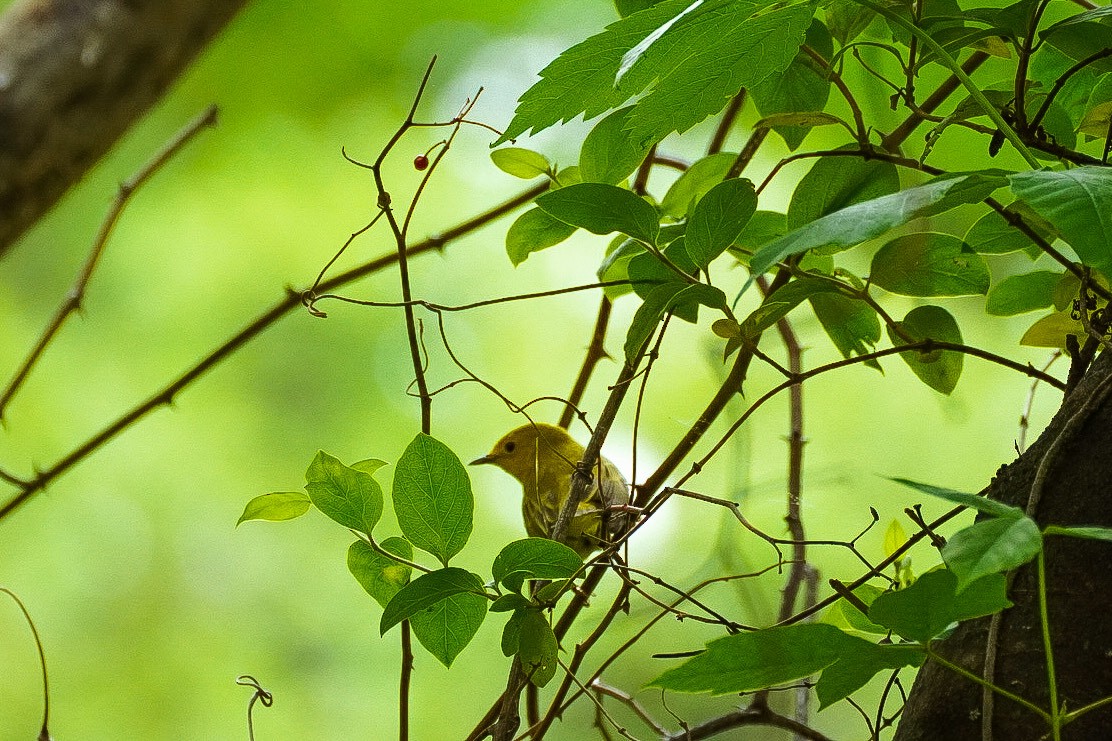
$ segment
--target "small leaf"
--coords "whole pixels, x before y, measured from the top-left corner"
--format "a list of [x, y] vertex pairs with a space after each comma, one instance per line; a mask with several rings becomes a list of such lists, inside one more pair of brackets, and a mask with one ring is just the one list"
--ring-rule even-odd
[[[899, 520], [893, 519], [886, 530], [884, 540], [884, 551], [886, 558], [890, 557], [900, 549], [908, 540], [906, 533]], [[912, 484], [904, 480], [892, 479], [901, 483]]]
[[[823, 622], [833, 625], [847, 632], [864, 634], [883, 635], [887, 633], [888, 629], [869, 620], [866, 615], [853, 604], [845, 599], [841, 599], [834, 603], [826, 612], [823, 617]], [[852, 591], [854, 595], [868, 606], [879, 596], [883, 594], [883, 590], [870, 584], [862, 584]]]
[[738, 237], [756, 209], [757, 199], [752, 182], [746, 179], [734, 179], [722, 181], [696, 202], [689, 218], [685, 235], [687, 252], [697, 267], [705, 268]]
[[1112, 542], [1112, 529], [1099, 527], [1083, 526], [1062, 526], [1050, 525], [1044, 531], [1044, 535], [1055, 535], [1102, 541], [1108, 542]]
[[1068, 311], [1055, 312], [1036, 321], [1025, 333], [1020, 340], [1020, 344], [1025, 346], [1058, 348], [1066, 350], [1066, 335], [1074, 335], [1083, 346], [1087, 335], [1083, 326], [1079, 320], [1073, 318]]
[[1023, 511], [1016, 507], [986, 497], [922, 483], [902, 478], [890, 477], [891, 481], [904, 485], [931, 496], [970, 508], [987, 515], [1004, 518], [1017, 518], [1025, 516]]
[[564, 241], [576, 231], [576, 227], [554, 218], [540, 208], [532, 208], [519, 216], [508, 229], [506, 236], [506, 250], [512, 264], [516, 267], [526, 260], [530, 254], [552, 247]]
[[698, 200], [713, 187], [723, 180], [739, 154], [731, 152], [719, 152], [695, 161], [670, 187], [661, 203], [661, 211], [664, 216], [674, 219], [683, 218]]
[[[926, 353], [916, 350], [900, 353], [900, 356], [923, 382], [940, 393], [948, 395], [954, 390], [962, 372], [963, 356], [960, 352], [945, 350]], [[958, 344], [962, 343], [961, 333], [952, 315], [940, 307], [927, 305], [915, 308], [905, 316], [904, 320], [896, 324], [914, 341], [933, 340]], [[889, 327], [888, 334], [895, 347], [906, 342]]]
[[531, 682], [538, 687], [544, 687], [555, 675], [558, 665], [557, 659], [559, 648], [557, 640], [550, 625], [543, 614], [538, 610], [525, 610], [520, 625], [518, 636], [518, 648], [517, 655], [523, 670]]
[[525, 608], [530, 606], [530, 601], [518, 593], [512, 593], [501, 596], [492, 603], [489, 609], [490, 612], [508, 612], [519, 609]]
[[765, 298], [764, 302], [741, 323], [742, 334], [749, 338], [754, 338], [777, 322], [803, 301], [818, 294], [838, 293], [839, 289], [835, 281], [804, 277], [789, 282]]
[[248, 502], [236, 525], [251, 520], [283, 521], [296, 518], [308, 511], [312, 503], [308, 496], [301, 492], [274, 492], [255, 497]]
[[809, 129], [829, 125], [837, 125], [848, 126], [845, 122], [836, 116], [820, 111], [779, 113], [766, 116], [753, 124], [753, 128], [797, 127]]
[[1037, 524], [1028, 516], [1016, 517], [999, 517], [981, 521], [959, 531], [950, 538], [942, 550], [942, 557], [948, 567], [958, 578], [957, 591], [961, 591], [980, 578], [990, 574], [1007, 572], [1028, 562], [1036, 556], [1042, 547], [1041, 535]]
[[504, 627], [501, 642], [501, 647], [503, 655], [508, 657], [517, 654], [520, 646], [519, 641], [521, 626], [528, 611], [527, 609], [516, 609], [511, 615]]
[[[368, 594], [372, 597], [384, 608], [399, 590], [409, 583], [412, 570], [410, 566], [395, 561], [375, 551], [369, 544], [362, 540], [357, 540], [348, 548], [347, 561], [348, 569]], [[402, 538], [392, 537], [383, 541], [380, 545], [382, 549], [408, 560], [413, 558], [412, 546]]]
[[350, 529], [365, 533], [369, 535], [381, 517], [383, 506], [383, 495], [380, 485], [367, 473], [350, 468], [326, 453], [319, 451], [306, 472], [306, 488], [309, 497], [318, 509], [333, 520]]
[[394, 626], [403, 621], [451, 596], [464, 593], [473, 594], [486, 601], [483, 582], [477, 575], [455, 567], [448, 567], [423, 574], [400, 589], [385, 607], [380, 623], [380, 633], [384, 634]]
[[988, 270], [982, 257], [968, 248], [966, 244], [952, 235], [940, 233], [918, 233], [902, 235], [888, 242], [874, 256], [870, 273], [872, 283], [890, 292], [902, 295], [924, 297], [987, 294], [990, 282]]
[[490, 154], [493, 163], [501, 170], [512, 176], [524, 179], [529, 179], [548, 174], [552, 172], [552, 166], [545, 156], [529, 149], [514, 147], [508, 147], [494, 150]]
[[788, 229], [798, 229], [818, 219], [855, 204], [871, 201], [897, 192], [900, 186], [897, 167], [891, 163], [875, 160], [865, 160], [860, 157], [831, 155], [819, 158], [800, 182], [793, 193], [787, 216]]
[[503, 548], [494, 561], [492, 571], [495, 582], [503, 584], [509, 589], [519, 593], [525, 579], [554, 579], [569, 578], [579, 571], [583, 564], [582, 559], [568, 546], [546, 538], [537, 537], [515, 541]]
[[471, 533], [474, 504], [470, 481], [466, 470], [456, 455], [443, 443], [420, 432], [409, 445], [397, 463], [392, 494], [395, 512], [402, 532], [415, 546], [432, 554], [445, 564], [464, 547]]
[[659, 215], [652, 205], [630, 191], [611, 185], [599, 183], [580, 183], [561, 188], [544, 194], [536, 199], [536, 205], [556, 219], [601, 235], [618, 232], [654, 245], [659, 231]]
[[998, 316], [1010, 316], [1052, 306], [1054, 302], [1054, 292], [1063, 274], [1049, 271], [1036, 271], [1026, 274], [1009, 276], [992, 287], [988, 292], [985, 309], [988, 314]]
[[615, 111], [602, 119], [585, 137], [581, 150], [579, 164], [582, 181], [615, 184], [623, 181], [638, 168], [651, 148], [629, 136], [626, 130], [629, 115], [633, 107], [629, 106]]
[[385, 461], [375, 458], [368, 458], [353, 464], [351, 468], [368, 474], [373, 476], [377, 471], [389, 464]]

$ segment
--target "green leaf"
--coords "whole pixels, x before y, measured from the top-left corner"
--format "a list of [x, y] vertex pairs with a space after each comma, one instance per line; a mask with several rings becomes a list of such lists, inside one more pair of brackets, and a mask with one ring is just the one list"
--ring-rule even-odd
[[892, 163], [876, 160], [865, 160], [859, 157], [831, 155], [819, 158], [797, 186], [793, 193], [787, 214], [787, 226], [789, 230], [798, 229], [820, 218], [852, 205], [869, 201], [898, 192], [900, 185], [897, 167]]
[[377, 471], [389, 464], [385, 461], [375, 458], [369, 458], [352, 464], [351, 468], [368, 474], [373, 476]]
[[878, 645], [862, 639], [853, 639], [858, 641], [852, 650], [843, 651], [838, 661], [824, 669], [815, 687], [821, 710], [845, 698], [862, 687], [878, 673], [908, 666], [916, 667], [922, 664], [927, 655], [920, 647], [912, 645]]
[[[997, 211], [990, 211], [972, 225], [965, 236], [965, 242], [975, 251], [982, 254], [1004, 254], [1034, 247], [1034, 244], [1028, 236], [1013, 226]], [[1045, 240], [1052, 243], [1055, 238], [1053, 227], [1022, 201], [1017, 201], [1008, 206], [1008, 211], [1017, 214]]]
[[724, 180], [712, 188], [696, 202], [689, 218], [685, 235], [687, 252], [696, 266], [704, 268], [729, 247], [740, 234], [756, 209], [757, 199], [752, 182], [747, 179], [736, 179]]
[[[889, 632], [886, 628], [870, 621], [867, 616], [853, 604], [844, 599], [836, 601], [824, 614], [822, 622], [830, 624], [847, 632], [853, 631], [857, 633], [883, 635]], [[881, 589], [870, 584], [862, 584], [852, 591], [854, 595], [867, 605], [871, 605], [874, 600], [883, 593]]]
[[988, 314], [998, 316], [1011, 316], [1052, 306], [1054, 302], [1054, 291], [1063, 274], [1049, 271], [1036, 271], [1026, 274], [1009, 276], [992, 287], [988, 292], [985, 309]]
[[510, 175], [524, 179], [530, 179], [553, 172], [553, 167], [544, 155], [528, 149], [515, 147], [507, 147], [501, 149], [493, 150], [490, 154], [493, 163], [500, 169]]
[[1066, 350], [1066, 335], [1072, 335], [1077, 338], [1080, 344], [1084, 344], [1087, 335], [1080, 321], [1073, 318], [1068, 311], [1055, 312], [1036, 321], [1025, 333], [1020, 340], [1020, 344], [1025, 346], [1058, 348]]
[[1036, 212], [1052, 224], [1061, 236], [1074, 250], [1083, 262], [1107, 273], [1112, 267], [1112, 170], [1106, 167], [1086, 166], [1063, 171], [1031, 171], [1012, 174], [1010, 178], [1012, 191]]
[[961, 530], [953, 535], [942, 549], [942, 557], [948, 567], [958, 578], [957, 591], [961, 591], [980, 578], [990, 574], [1007, 572], [1028, 562], [1038, 554], [1042, 547], [1041, 535], [1037, 524], [1027, 516], [1015, 517], [998, 517], [981, 521]]
[[679, 219], [684, 217], [698, 200], [713, 187], [722, 182], [739, 154], [730, 152], [719, 152], [702, 158], [696, 161], [672, 183], [661, 204], [661, 212], [666, 218]]
[[554, 218], [540, 208], [532, 208], [519, 216], [508, 229], [506, 237], [506, 251], [513, 265], [517, 266], [527, 259], [529, 255], [563, 242], [576, 231], [576, 227]]
[[[837, 293], [825, 293], [808, 296], [808, 299], [819, 321], [835, 346], [845, 358], [871, 352], [881, 337], [880, 321], [874, 309], [862, 300], [856, 299]], [[879, 364], [873, 361], [866, 364], [879, 369]]]
[[467, 592], [450, 596], [411, 616], [410, 621], [414, 635], [423, 646], [446, 667], [450, 667], [457, 655], [470, 643], [486, 616], [488, 600], [482, 596]]
[[236, 525], [246, 521], [253, 520], [282, 521], [296, 518], [307, 512], [312, 503], [308, 496], [301, 492], [274, 492], [255, 497], [248, 502]]
[[756, 337], [781, 319], [803, 301], [818, 294], [836, 294], [839, 290], [837, 284], [830, 280], [805, 277], [790, 281], [765, 298], [764, 302], [741, 323], [741, 334], [751, 339]]
[[[385, 608], [399, 590], [409, 583], [412, 570], [410, 566], [400, 563], [377, 552], [365, 541], [357, 540], [348, 548], [347, 559], [348, 569], [369, 595]], [[411, 544], [402, 538], [392, 537], [383, 541], [380, 545], [382, 549], [408, 560], [412, 560], [413, 554]]]
[[335, 458], [319, 450], [306, 473], [306, 488], [309, 497], [318, 509], [333, 520], [346, 527], [369, 535], [381, 517], [383, 508], [383, 495], [380, 485], [367, 473], [348, 467]]
[[727, 311], [727, 299], [720, 289], [703, 283], [685, 284], [676, 282], [658, 286], [651, 291], [636, 312], [628, 330], [624, 348], [626, 359], [632, 363], [645, 343], [652, 335], [657, 325], [666, 312], [675, 310], [678, 317], [682, 308], [703, 305], [720, 310]]
[[825, 7], [825, 17], [832, 37], [837, 40], [840, 46], [844, 46], [862, 33], [876, 16], [875, 12], [851, 0], [831, 0]]
[[662, 0], [615, 0], [615, 5], [618, 12], [621, 17], [625, 17], [634, 13], [648, 8], [659, 3]]
[[874, 622], [887, 627], [907, 639], [924, 643], [931, 641], [958, 621], [995, 613], [1010, 606], [1005, 594], [1006, 580], [1002, 574], [994, 574], [982, 578], [963, 591], [961, 595], [957, 594], [957, 577], [946, 568], [925, 573], [908, 588], [880, 595], [869, 608], [869, 618]]
[[[609, 25], [606, 30], [569, 49], [541, 72], [542, 79], [522, 96], [513, 119], [498, 144], [515, 138], [530, 130], [535, 133], [560, 121], [568, 121], [582, 113], [589, 119], [642, 93], [628, 122], [629, 137], [642, 144], [653, 143], [674, 131], [681, 132], [721, 109], [743, 87], [751, 87], [786, 68], [795, 56], [814, 11], [807, 3], [777, 7], [761, 2], [719, 2], [698, 8], [654, 38], [649, 37], [693, 5], [691, 0], [667, 0]], [[624, 75], [619, 75], [624, 59], [640, 43], [643, 48]]]
[[821, 623], [802, 623], [727, 636], [708, 643], [705, 651], [678, 666], [668, 670], [650, 682], [649, 686], [691, 693], [709, 692], [715, 695], [756, 691], [805, 678], [831, 665], [847, 652], [857, 649], [859, 640], [832, 626]]
[[518, 653], [520, 646], [519, 640], [521, 627], [525, 617], [529, 610], [525, 608], [517, 609], [512, 613], [504, 627], [501, 642], [501, 647], [503, 655], [508, 657], [513, 656]]
[[503, 548], [494, 561], [492, 571], [495, 582], [503, 584], [509, 589], [519, 593], [525, 579], [559, 579], [572, 577], [583, 565], [582, 559], [568, 546], [546, 538], [535, 537], [515, 541]]
[[555, 190], [538, 197], [535, 204], [556, 219], [601, 235], [618, 232], [654, 245], [659, 231], [659, 215], [652, 205], [632, 192], [616, 186], [599, 183], [580, 183]]
[[[831, 83], [824, 69], [806, 53], [800, 50], [787, 68], [775, 75], [769, 77], [749, 90], [759, 111], [765, 119], [776, 114], [798, 114], [805, 112], [812, 116], [817, 115], [822, 123], [832, 123], [822, 117], [833, 118], [833, 123], [838, 123], [838, 118], [821, 113], [828, 100]], [[764, 120], [756, 126], [772, 125], [792, 152], [796, 149], [816, 123], [794, 122], [784, 125]], [[821, 21], [813, 20], [806, 34], [806, 44], [825, 59], [829, 60], [833, 54], [833, 46], [831, 36]]]
[[[939, 180], [846, 207], [817, 219], [762, 247], [751, 260], [751, 271], [754, 276], [762, 274], [774, 265], [790, 256], [821, 247], [848, 248], [878, 236], [915, 218], [935, 214], [956, 206], [972, 198], [983, 200], [987, 182], [1003, 182], [995, 176], [974, 174], [958, 176], [947, 180]], [[807, 213], [816, 212], [816, 203], [808, 202]], [[980, 189], [971, 187], [968, 181], [978, 181]], [[789, 209], [789, 227], [793, 224]]]
[[543, 688], [555, 675], [558, 665], [557, 659], [559, 648], [557, 640], [551, 627], [543, 614], [538, 610], [525, 610], [518, 631], [518, 645], [517, 656], [526, 675], [533, 684]]
[[[784, 235], [787, 229], [786, 224], [786, 215], [782, 213], [769, 211], [757, 210], [750, 219], [741, 233], [735, 240], [735, 245], [739, 248], [753, 252], [769, 242]], [[742, 254], [736, 249], [732, 251], [738, 259], [747, 263], [750, 256]]]
[[384, 634], [394, 626], [454, 595], [469, 593], [484, 601], [484, 613], [486, 598], [482, 580], [477, 575], [455, 567], [448, 567], [423, 574], [402, 587], [386, 605], [380, 623], [380, 634]]
[[624, 181], [643, 161], [651, 148], [630, 137], [626, 130], [632, 106], [615, 111], [598, 122], [585, 138], [581, 150], [579, 164], [582, 181], [615, 184]]
[[914, 489], [931, 496], [964, 506], [993, 517], [1014, 518], [1024, 517], [1022, 509], [989, 498], [901, 478], [891, 476], [889, 480]]
[[1099, 527], [1083, 526], [1062, 526], [1050, 525], [1044, 531], [1044, 535], [1055, 535], [1103, 541], [1108, 542], [1112, 542], [1112, 529]]
[[407, 539], [417, 547], [434, 555], [445, 565], [466, 543], [471, 533], [474, 502], [469, 477], [458, 457], [443, 443], [420, 432], [409, 445], [398, 462], [393, 484], [392, 497], [400, 528]]
[[[963, 356], [961, 352], [945, 350], [929, 352], [914, 350], [900, 353], [901, 357], [921, 380], [936, 391], [948, 395], [954, 390], [962, 372]], [[958, 344], [962, 343], [961, 333], [953, 316], [941, 307], [927, 305], [912, 309], [897, 326], [914, 341], [933, 340]], [[906, 342], [889, 327], [888, 334], [895, 347]]]
[[848, 126], [845, 122], [835, 115], [819, 111], [801, 111], [794, 112], [771, 114], [760, 119], [752, 126], [754, 130], [761, 128], [775, 128], [786, 140], [792, 135], [788, 132], [781, 132], [780, 129], [794, 130], [799, 129], [810, 129], [823, 126], [834, 125]]
[[509, 593], [498, 598], [490, 605], [489, 612], [507, 612], [529, 607], [531, 605], [530, 601], [521, 595], [516, 593]]
[[957, 296], [983, 294], [988, 292], [990, 281], [988, 270], [982, 257], [968, 248], [966, 244], [952, 235], [940, 233], [916, 233], [899, 236], [885, 244], [874, 256], [870, 272], [870, 281], [881, 288], [900, 295], [927, 297], [932, 296]]

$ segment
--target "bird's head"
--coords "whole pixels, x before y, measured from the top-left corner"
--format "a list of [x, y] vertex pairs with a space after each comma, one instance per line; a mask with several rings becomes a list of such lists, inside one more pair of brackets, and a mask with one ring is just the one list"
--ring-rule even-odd
[[535, 479], [540, 471], [544, 471], [553, 466], [570, 469], [582, 458], [584, 450], [564, 429], [548, 424], [528, 424], [513, 430], [502, 437], [487, 455], [473, 461], [469, 465], [494, 464], [523, 483], [530, 479]]

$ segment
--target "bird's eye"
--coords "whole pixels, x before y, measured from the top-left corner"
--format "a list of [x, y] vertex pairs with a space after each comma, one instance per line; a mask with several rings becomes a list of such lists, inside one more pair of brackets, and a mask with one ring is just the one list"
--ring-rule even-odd
[[508, 441], [510, 442], [505, 443], [504, 448], [505, 452], [510, 453], [514, 451], [516, 447], [516, 443], [512, 441]]

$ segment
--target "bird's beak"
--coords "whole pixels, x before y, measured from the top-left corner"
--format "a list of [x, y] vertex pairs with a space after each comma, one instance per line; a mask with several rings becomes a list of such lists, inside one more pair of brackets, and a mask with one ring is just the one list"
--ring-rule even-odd
[[467, 465], [481, 465], [486, 464], [493, 463], [496, 458], [496, 456], [492, 454], [481, 457], [471, 462]]

